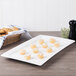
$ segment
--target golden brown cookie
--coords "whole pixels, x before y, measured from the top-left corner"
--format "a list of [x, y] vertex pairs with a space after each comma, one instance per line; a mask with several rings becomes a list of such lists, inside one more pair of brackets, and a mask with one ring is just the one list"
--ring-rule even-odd
[[51, 38], [50, 41], [51, 44], [53, 44], [57, 41], [53, 38]]
[[2, 28], [5, 32], [9, 32], [14, 31], [10, 28]]
[[55, 43], [54, 45], [56, 48], [60, 47], [60, 44], [59, 43]]
[[35, 54], [39, 52], [39, 51], [36, 47], [34, 50], [33, 48], [33, 53], [35, 53]]
[[30, 45], [31, 49], [37, 48], [38, 47], [34, 44], [32, 44]]
[[39, 40], [39, 44], [43, 44], [45, 42], [43, 41], [45, 40], [41, 39]]
[[39, 59], [43, 59], [44, 57], [45, 56], [41, 53], [39, 53], [38, 56]]
[[26, 52], [26, 50], [22, 49], [20, 51], [20, 55], [24, 55]]
[[42, 46], [43, 48], [47, 48], [48, 46], [45, 42]]
[[12, 29], [13, 31], [17, 31], [20, 30], [16, 27], [13, 27]]
[[23, 57], [27, 60], [30, 60], [31, 59], [31, 55], [26, 55]]
[[0, 34], [2, 34], [7, 33], [2, 29], [0, 29]]
[[47, 53], [51, 53], [53, 51], [52, 48], [48, 48], [46, 51]]

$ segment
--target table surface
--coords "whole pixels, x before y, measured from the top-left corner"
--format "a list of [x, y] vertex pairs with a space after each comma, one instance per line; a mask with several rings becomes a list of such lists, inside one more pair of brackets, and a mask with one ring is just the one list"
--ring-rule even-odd
[[[10, 59], [5, 58], [0, 56], [0, 76], [76, 76], [76, 45], [75, 43], [71, 45], [63, 50], [59, 53], [53, 57], [47, 62], [42, 66], [41, 67], [34, 65], [18, 61]], [[22, 40], [7, 46], [2, 48], [2, 50], [0, 50], [0, 55], [5, 52], [9, 50], [23, 42], [26, 41], [24, 38]], [[33, 37], [41, 34], [47, 35], [51, 35], [60, 37], [60, 32], [30, 32], [30, 33]]]

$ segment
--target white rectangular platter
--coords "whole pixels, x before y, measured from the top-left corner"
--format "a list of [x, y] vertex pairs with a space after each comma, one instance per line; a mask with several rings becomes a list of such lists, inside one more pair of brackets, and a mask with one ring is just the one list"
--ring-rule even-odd
[[[75, 42], [74, 40], [66, 39], [58, 37], [43, 35], [39, 35], [25, 42], [10, 50], [6, 52], [1, 55], [3, 57], [9, 58], [21, 61], [29, 63], [36, 65], [41, 66], [56, 54], [68, 46]], [[39, 49], [39, 52], [43, 53], [44, 57], [43, 59], [39, 59], [37, 56], [37, 54], [34, 54], [31, 49], [30, 46], [31, 44], [35, 44]], [[45, 42], [45, 44], [46, 42], [49, 48], [51, 47], [53, 50], [51, 53], [46, 53], [45, 49], [41, 47], [41, 45], [37, 42], [41, 39], [43, 39]], [[24, 57], [24, 55], [20, 55], [20, 53], [19, 53], [21, 49], [25, 49], [28, 51], [26, 52], [30, 54], [32, 58], [30, 60], [26, 60]], [[49, 42], [50, 37], [51, 38], [54, 38], [56, 41], [57, 42], [60, 44], [60, 47], [56, 48], [55, 49], [54, 45]]]

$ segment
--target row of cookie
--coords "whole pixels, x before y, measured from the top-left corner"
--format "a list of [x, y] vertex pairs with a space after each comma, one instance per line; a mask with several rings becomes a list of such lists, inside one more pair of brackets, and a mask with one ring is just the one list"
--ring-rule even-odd
[[[41, 46], [42, 44], [42, 48], [48, 48], [48, 45], [43, 41], [45, 40], [41, 39], [38, 41]], [[60, 47], [60, 44], [55, 42], [57, 41], [54, 39], [50, 39], [50, 43], [55, 45], [53, 46], [57, 48]], [[36, 44], [31, 44], [30, 47], [32, 49], [37, 48]]]
[[[24, 50], [20, 50], [20, 55], [24, 55], [24, 57], [26, 60], [30, 60], [31, 59], [31, 55], [26, 53], [26, 50], [22, 49]], [[41, 53], [38, 53], [37, 57], [40, 59], [43, 59], [44, 57], [45, 56]], [[36, 51], [35, 53], [37, 53]]]
[[[44, 54], [42, 54], [37, 48], [33, 48], [35, 49], [32, 49], [32, 52], [35, 54], [37, 54], [37, 56], [39, 59], [43, 59], [44, 58]], [[29, 55], [25, 52], [27, 51], [23, 49], [21, 50], [20, 51], [20, 55], [26, 55], [24, 56], [26, 59], [27, 60], [31, 59], [31, 55]], [[52, 53], [54, 51], [50, 48], [49, 48], [47, 49], [46, 50], [47, 53]], [[30, 52], [30, 51], [29, 50], [29, 52]]]
[[[53, 38], [50, 38], [49, 41], [52, 45], [53, 43], [55, 47], [59, 47], [60, 45], [60, 44], [55, 42], [57, 41]], [[39, 41], [40, 42], [38, 43], [42, 45], [43, 43], [43, 48], [46, 48], [44, 47], [45, 43], [44, 45], [45, 41], [42, 39], [40, 39]]]

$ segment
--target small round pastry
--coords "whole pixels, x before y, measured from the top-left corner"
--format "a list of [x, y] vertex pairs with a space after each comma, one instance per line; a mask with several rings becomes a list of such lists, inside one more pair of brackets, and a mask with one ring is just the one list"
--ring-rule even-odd
[[17, 31], [20, 30], [16, 27], [13, 27], [12, 29], [13, 31]]
[[34, 50], [33, 48], [33, 53], [35, 53], [35, 54], [39, 52], [37, 48], [35, 48]]
[[48, 46], [45, 42], [42, 46], [43, 48], [47, 48]]
[[43, 44], [45, 42], [43, 41], [45, 40], [41, 39], [39, 40], [39, 44]]
[[26, 55], [23, 57], [27, 60], [30, 60], [31, 59], [31, 55]]
[[52, 48], [48, 48], [46, 51], [47, 53], [51, 53], [53, 51]]
[[55, 43], [54, 45], [56, 48], [60, 47], [60, 44], [59, 43]]
[[9, 32], [14, 31], [10, 28], [3, 28], [4, 31], [8, 33]]
[[2, 29], [0, 29], [0, 34], [2, 34], [7, 33]]
[[26, 51], [23, 49], [21, 50], [20, 51], [20, 55], [25, 55]]
[[51, 38], [50, 40], [50, 44], [51, 42], [52, 44], [56, 42], [57, 41], [53, 38]]
[[41, 53], [39, 53], [38, 56], [39, 59], [43, 59], [44, 57], [45, 56]]
[[32, 49], [36, 48], [36, 45], [34, 44], [30, 46]]

